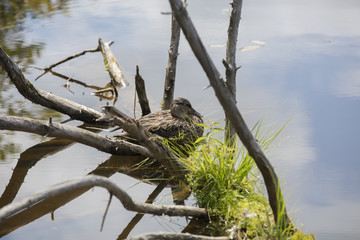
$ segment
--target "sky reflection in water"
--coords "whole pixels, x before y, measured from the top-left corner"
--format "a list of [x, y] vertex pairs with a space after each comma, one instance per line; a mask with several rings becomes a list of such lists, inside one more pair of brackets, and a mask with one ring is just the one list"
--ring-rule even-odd
[[[277, 129], [290, 120], [280, 139], [281, 145], [268, 155], [284, 182], [290, 210], [295, 210], [296, 220], [304, 225], [305, 231], [315, 233], [318, 239], [338, 239], [339, 234], [349, 234], [346, 239], [355, 239], [360, 233], [356, 223], [360, 215], [359, 166], [357, 150], [360, 146], [358, 139], [360, 132], [358, 125], [360, 118], [359, 108], [360, 86], [360, 31], [356, 23], [360, 22], [360, 1], [287, 1], [283, 0], [271, 1], [244, 1], [238, 44], [239, 48], [257, 44], [253, 40], [266, 42], [254, 51], [238, 52], [238, 64], [243, 67], [238, 71], [237, 94], [238, 105], [250, 127], [262, 116], [269, 127]], [[41, 67], [81, 50], [95, 47], [100, 36], [104, 41], [114, 40], [113, 51], [131, 83], [134, 75], [135, 65], [139, 65], [143, 76], [147, 82], [147, 88], [154, 111], [158, 110], [162, 92], [169, 38], [170, 16], [160, 14], [161, 11], [169, 11], [168, 1], [77, 1], [70, 4], [70, 12], [64, 15], [55, 15], [50, 19], [34, 19], [25, 34], [27, 42], [45, 42], [43, 53], [34, 65]], [[223, 121], [222, 111], [211, 88], [203, 90], [209, 83], [182, 35], [178, 64], [177, 83], [175, 95], [189, 98], [195, 108], [210, 120]], [[206, 7], [201, 1], [190, 1], [188, 9], [198, 31], [219, 71], [224, 71], [221, 61], [225, 54], [225, 48], [209, 46], [225, 44], [228, 20], [229, 4], [218, 1], [207, 1]], [[59, 67], [61, 71], [80, 79], [86, 79], [88, 84], [106, 80], [100, 56], [89, 56]], [[81, 88], [75, 88], [77, 95], [73, 96], [61, 88], [54, 90], [54, 79], [49, 75], [35, 83], [42, 88], [95, 108], [103, 105]], [[122, 92], [117, 105], [131, 113], [133, 97], [133, 85]], [[30, 70], [28, 78], [33, 79], [40, 73], [35, 70]]]

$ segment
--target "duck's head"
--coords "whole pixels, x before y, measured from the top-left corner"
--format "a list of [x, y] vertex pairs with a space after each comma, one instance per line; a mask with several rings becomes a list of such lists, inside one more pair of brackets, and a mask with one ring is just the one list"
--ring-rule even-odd
[[201, 119], [202, 117], [200, 113], [193, 109], [190, 103], [187, 99], [183, 98], [176, 98], [171, 104], [170, 108], [171, 110], [171, 115], [174, 117], [179, 118], [185, 120], [189, 119], [192, 116], [190, 115], [194, 115], [200, 118]]

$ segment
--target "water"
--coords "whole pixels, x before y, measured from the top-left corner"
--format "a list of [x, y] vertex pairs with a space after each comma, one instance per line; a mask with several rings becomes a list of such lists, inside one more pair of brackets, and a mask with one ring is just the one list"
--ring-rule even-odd
[[[279, 140], [279, 146], [268, 154], [284, 185], [290, 213], [306, 233], [314, 233], [317, 239], [358, 239], [360, 232], [357, 223], [360, 215], [359, 166], [357, 150], [360, 146], [358, 138], [360, 83], [359, 79], [360, 59], [360, 32], [356, 24], [360, 19], [360, 3], [356, 1], [290, 1], [278, 0], [270, 2], [260, 0], [244, 2], [238, 44], [239, 48], [248, 47], [249, 51], [238, 51], [237, 58], [238, 65], [243, 67], [238, 71], [237, 94], [238, 106], [250, 127], [262, 116], [269, 128], [278, 129], [289, 121]], [[46, 6], [42, 0], [40, 5], [17, 9], [5, 15], [7, 20], [1, 20], [0, 33], [1, 45], [12, 49], [12, 55], [24, 70], [28, 79], [32, 81], [42, 72], [32, 67], [44, 67], [67, 56], [83, 50], [96, 47], [99, 36], [105, 41], [115, 40], [115, 44], [111, 47], [131, 85], [122, 91], [116, 105], [127, 113], [132, 114], [134, 90], [133, 78], [136, 64], [140, 67], [141, 75], [145, 78], [147, 92], [154, 112], [160, 109], [170, 33], [170, 16], [159, 13], [169, 11], [168, 1], [52, 1], [53, 10], [38, 8]], [[54, 222], [48, 214], [7, 235], [3, 239], [16, 239], [26, 237], [30, 239], [50, 237], [58, 239], [77, 238], [116, 238], [135, 214], [125, 211], [118, 201], [113, 200], [103, 233], [98, 232], [108, 196], [104, 189], [95, 188], [54, 212]], [[24, 179], [15, 200], [67, 179], [86, 175], [108, 159], [109, 155], [79, 144], [75, 144], [38, 162], [23, 174]], [[223, 121], [222, 111], [211, 88], [203, 89], [210, 84], [182, 35], [180, 48], [175, 95], [188, 98], [196, 109], [211, 121]], [[189, 1], [188, 10], [195, 25], [219, 71], [224, 71], [221, 61], [225, 55], [226, 32], [228, 23], [229, 7], [228, 2], [214, 1]], [[1, 131], [0, 191], [4, 192], [22, 151], [49, 139], [31, 134]], [[108, 80], [100, 53], [92, 53], [55, 68], [58, 72], [93, 85], [104, 86]], [[4, 113], [45, 119], [54, 112], [30, 103], [21, 96], [2, 74], [0, 80], [0, 112]], [[69, 91], [61, 86], [66, 82], [48, 74], [33, 83], [38, 87], [97, 109], [107, 103], [89, 94], [94, 91], [71, 83]], [[187, 222], [180, 218], [170, 220], [165, 217], [146, 216], [132, 231], [131, 235], [156, 231], [181, 231]], [[152, 191], [154, 187], [122, 174], [115, 174], [110, 178], [129, 191], [130, 195], [137, 201], [144, 201]], [[157, 204], [171, 204], [171, 192], [166, 189], [157, 200]], [[57, 116], [56, 120], [64, 120], [67, 116]]]

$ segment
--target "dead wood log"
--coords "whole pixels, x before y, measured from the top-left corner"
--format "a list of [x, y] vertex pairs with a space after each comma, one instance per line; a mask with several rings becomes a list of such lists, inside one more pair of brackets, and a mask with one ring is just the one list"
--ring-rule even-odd
[[218, 99], [236, 132], [239, 137], [258, 167], [264, 179], [264, 181], [267, 191], [270, 205], [274, 215], [275, 221], [280, 224], [280, 229], [283, 230], [287, 228], [291, 223], [286, 211], [285, 204], [280, 186], [279, 181], [273, 167], [259, 146], [255, 138], [247, 126], [242, 116], [237, 108], [230, 91], [226, 86], [224, 81], [207, 52], [181, 0], [169, 0], [172, 10], [175, 15], [178, 22], [196, 57], [203, 68]]
[[107, 178], [93, 175], [89, 175], [84, 177], [71, 180], [53, 186], [43, 191], [24, 198], [9, 205], [7, 205], [0, 209], [0, 223], [15, 214], [24, 210], [37, 203], [52, 197], [72, 191], [76, 189], [80, 189], [98, 186], [105, 188], [112, 194], [121, 201], [125, 209], [132, 211], [157, 215], [180, 216], [191, 216], [198, 217], [202, 216], [206, 218], [207, 214], [205, 209], [201, 208], [182, 206], [159, 206], [146, 203], [136, 202], [123, 190]]
[[73, 126], [69, 126], [61, 124], [26, 118], [13, 116], [0, 115], [0, 130], [12, 130], [28, 132], [50, 137], [59, 137], [69, 139], [89, 146], [94, 147], [100, 150], [111, 154], [122, 155], [127, 155], [137, 153], [149, 157], [153, 156], [147, 149], [138, 145], [134, 144], [121, 140], [114, 140], [83, 129], [78, 128]]

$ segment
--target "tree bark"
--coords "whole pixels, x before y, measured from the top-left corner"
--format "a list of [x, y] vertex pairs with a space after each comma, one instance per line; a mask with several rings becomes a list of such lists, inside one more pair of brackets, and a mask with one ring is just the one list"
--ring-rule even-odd
[[282, 230], [289, 226], [290, 220], [286, 212], [285, 205], [277, 176], [271, 164], [259, 146], [256, 140], [247, 126], [235, 103], [229, 90], [226, 86], [224, 81], [209, 56], [185, 8], [180, 0], [169, 0], [172, 9], [180, 26], [192, 49], [199, 62], [203, 68], [218, 99], [229, 119], [237, 134], [248, 151], [250, 155], [254, 160], [264, 179], [264, 181], [268, 194], [269, 202], [273, 212], [275, 220], [279, 223]]

